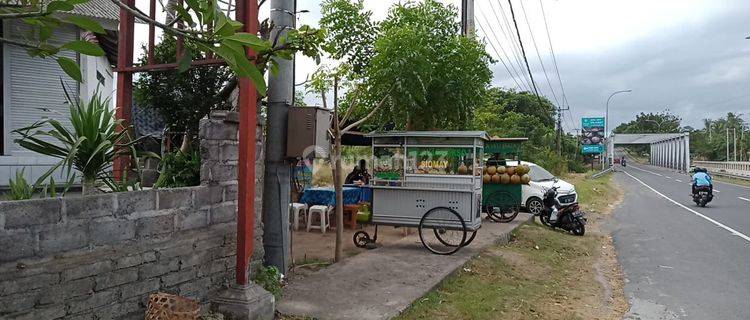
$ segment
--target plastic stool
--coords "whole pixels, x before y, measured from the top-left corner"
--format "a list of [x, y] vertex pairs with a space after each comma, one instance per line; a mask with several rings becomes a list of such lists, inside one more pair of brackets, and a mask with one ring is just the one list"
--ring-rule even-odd
[[302, 215], [302, 219], [306, 219], [308, 205], [303, 203], [290, 203], [290, 213], [292, 216], [293, 226], [293, 230], [297, 231], [299, 228], [299, 219], [300, 215]]
[[[308, 233], [311, 229], [320, 229], [323, 234], [325, 235], [326, 229], [330, 227], [328, 216], [331, 212], [332, 208], [328, 206], [319, 205], [315, 205], [309, 208], [307, 215], [307, 229]], [[312, 223], [314, 214], [318, 214], [320, 222], [320, 226], [313, 226]]]

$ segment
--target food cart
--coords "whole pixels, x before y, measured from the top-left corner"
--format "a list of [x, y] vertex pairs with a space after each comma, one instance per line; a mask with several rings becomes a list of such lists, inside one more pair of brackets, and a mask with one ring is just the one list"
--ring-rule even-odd
[[[522, 199], [522, 184], [527, 184], [528, 176], [524, 177], [526, 168], [520, 164], [521, 145], [529, 138], [504, 138], [492, 137], [485, 144], [484, 152], [486, 156], [483, 177], [482, 200], [482, 208], [491, 220], [498, 222], [510, 222], [518, 215]], [[520, 177], [515, 180], [514, 175]]]
[[373, 193], [371, 212], [369, 223], [375, 225], [375, 232], [372, 237], [365, 231], [358, 231], [354, 236], [354, 243], [361, 248], [371, 245], [377, 240], [377, 226], [417, 227], [422, 245], [435, 254], [451, 254], [472, 242], [477, 230], [481, 227], [482, 165], [484, 143], [489, 137], [484, 131], [409, 131], [396, 132], [371, 133], [373, 159], [372, 163], [373, 177], [370, 182]]

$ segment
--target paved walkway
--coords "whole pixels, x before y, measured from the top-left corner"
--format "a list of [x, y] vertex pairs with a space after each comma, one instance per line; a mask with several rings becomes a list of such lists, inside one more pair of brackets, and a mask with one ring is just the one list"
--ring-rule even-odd
[[521, 213], [512, 223], [496, 223], [485, 220], [473, 243], [450, 256], [444, 256], [432, 254], [422, 246], [417, 235], [410, 236], [395, 243], [362, 253], [314, 273], [285, 287], [284, 294], [278, 306], [278, 311], [285, 315], [308, 316], [318, 319], [389, 319], [403, 312], [414, 301], [423, 296], [438, 285], [441, 281], [463, 265], [483, 249], [493, 244], [507, 242], [511, 231], [532, 216]]

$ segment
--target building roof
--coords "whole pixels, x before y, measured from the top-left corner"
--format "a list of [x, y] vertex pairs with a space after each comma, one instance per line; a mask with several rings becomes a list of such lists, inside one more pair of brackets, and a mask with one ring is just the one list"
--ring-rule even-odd
[[490, 139], [490, 141], [506, 142], [520, 142], [527, 141], [530, 139], [526, 137], [504, 137], [492, 136]]
[[650, 144], [664, 141], [666, 140], [678, 138], [690, 134], [686, 133], [672, 133], [650, 134], [618, 134], [614, 133], [610, 136], [614, 144]]
[[486, 140], [490, 139], [488, 135], [485, 131], [389, 131], [387, 132], [373, 132], [366, 135], [368, 137], [425, 137], [448, 138], [480, 138]]
[[119, 7], [110, 0], [89, 0], [86, 2], [75, 5], [73, 10], [69, 13], [77, 15], [109, 20], [115, 21], [119, 21]]

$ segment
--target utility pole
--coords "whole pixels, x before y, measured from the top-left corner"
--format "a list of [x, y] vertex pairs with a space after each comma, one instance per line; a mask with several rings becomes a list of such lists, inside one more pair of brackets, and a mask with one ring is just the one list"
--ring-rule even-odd
[[726, 160], [724, 161], [728, 162], [730, 157], [729, 158], [730, 154], [729, 148], [730, 150], [729, 137], [729, 131], [728, 120], [725, 125], [726, 131]]
[[[262, 211], [262, 218], [264, 231], [263, 238], [265, 256], [264, 263], [268, 266], [275, 266], [284, 275], [290, 267], [291, 253], [289, 218], [289, 207], [291, 190], [290, 165], [286, 158], [288, 109], [293, 104], [294, 88], [294, 60], [278, 59], [279, 66], [277, 74], [269, 76], [267, 117], [268, 121], [265, 148], [266, 152], [265, 159]], [[270, 39], [274, 46], [279, 46], [279, 41], [295, 23], [296, 0], [270, 0], [270, 18], [273, 28], [270, 34]]]
[[461, 31], [464, 36], [472, 35], [475, 33], [474, 10], [474, 0], [461, 0]]
[[556, 145], [557, 154], [562, 156], [562, 136], [563, 132], [562, 125], [562, 112], [565, 111], [569, 110], [569, 106], [564, 109], [558, 106], [557, 111], [557, 124]]
[[734, 149], [733, 152], [734, 154], [733, 161], [737, 161], [737, 142], [736, 131], [736, 127], [734, 127], [733, 130]]

